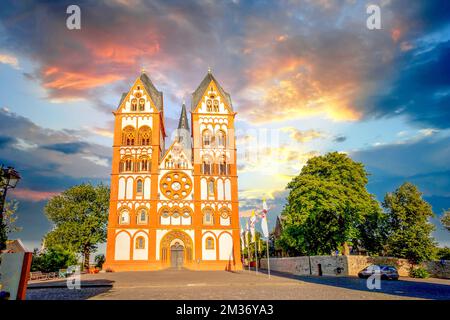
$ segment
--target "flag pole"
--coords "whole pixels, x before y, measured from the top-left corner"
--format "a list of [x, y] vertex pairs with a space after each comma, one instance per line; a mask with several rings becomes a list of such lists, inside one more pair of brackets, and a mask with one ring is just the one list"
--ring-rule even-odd
[[246, 238], [247, 242], [247, 251], [248, 255], [247, 253], [248, 259], [248, 269], [250, 272], [250, 244], [249, 244], [250, 242], [248, 238], [248, 231], [246, 236], [247, 240]]
[[267, 237], [266, 240], [267, 260], [268, 272], [269, 280], [271, 277], [270, 269], [270, 265], [269, 248], [269, 237]]
[[257, 247], [256, 236], [255, 238], [255, 243], [254, 241], [255, 245], [255, 271], [257, 275], [258, 272], [258, 262]]

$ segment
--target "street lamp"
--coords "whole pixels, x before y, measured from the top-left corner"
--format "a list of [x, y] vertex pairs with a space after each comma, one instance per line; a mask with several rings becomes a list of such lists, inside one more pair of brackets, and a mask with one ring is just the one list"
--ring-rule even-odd
[[5, 168], [2, 164], [0, 167], [0, 251], [6, 248], [6, 242], [7, 238], [6, 231], [6, 227], [3, 220], [4, 218], [3, 212], [6, 198], [7, 190], [15, 188], [18, 182], [21, 178], [19, 174], [14, 168], [10, 167]]

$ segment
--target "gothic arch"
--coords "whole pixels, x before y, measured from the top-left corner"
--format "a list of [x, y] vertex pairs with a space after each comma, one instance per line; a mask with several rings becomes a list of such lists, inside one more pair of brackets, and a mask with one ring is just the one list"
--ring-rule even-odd
[[161, 240], [160, 247], [161, 252], [160, 253], [161, 260], [164, 264], [170, 261], [170, 247], [173, 240], [178, 239], [183, 242], [184, 246], [185, 261], [188, 263], [193, 260], [193, 243], [191, 238], [186, 232], [179, 230], [172, 230], [165, 235]]

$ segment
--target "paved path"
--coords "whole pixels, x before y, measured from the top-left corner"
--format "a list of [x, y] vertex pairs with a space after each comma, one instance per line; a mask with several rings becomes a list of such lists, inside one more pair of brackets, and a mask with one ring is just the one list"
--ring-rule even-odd
[[381, 281], [381, 290], [371, 290], [367, 289], [365, 280], [352, 277], [317, 277], [293, 276], [277, 273], [272, 275], [270, 280], [266, 274], [245, 271], [236, 273], [221, 271], [208, 271], [167, 270], [151, 272], [124, 272], [83, 275], [81, 281], [83, 287], [79, 290], [71, 290], [64, 288], [65, 282], [43, 282], [47, 286], [54, 285], [62, 287], [37, 289], [32, 287], [40, 284], [30, 284], [27, 293], [27, 299], [202, 299], [233, 299], [266, 299], [270, 300], [287, 299], [371, 299], [443, 299], [450, 300], [450, 280], [436, 279], [419, 280], [405, 279], [397, 281]]

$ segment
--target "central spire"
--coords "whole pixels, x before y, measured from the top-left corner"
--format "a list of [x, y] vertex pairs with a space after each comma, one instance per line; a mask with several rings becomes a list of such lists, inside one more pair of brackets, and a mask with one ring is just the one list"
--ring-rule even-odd
[[184, 102], [183, 100], [182, 108], [179, 121], [178, 128], [179, 129], [185, 129], [189, 131], [189, 125], [187, 117], [186, 107]]

